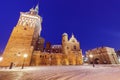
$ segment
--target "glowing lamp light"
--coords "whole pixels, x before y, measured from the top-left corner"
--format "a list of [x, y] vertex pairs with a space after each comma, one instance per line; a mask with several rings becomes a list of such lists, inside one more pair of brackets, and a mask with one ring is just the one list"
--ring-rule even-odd
[[26, 58], [28, 57], [28, 54], [24, 54], [23, 57]]
[[3, 59], [3, 57], [0, 57], [0, 61], [4, 60]]
[[84, 55], [81, 56], [84, 58]]
[[91, 54], [88, 56], [91, 58], [93, 58], [93, 55]]

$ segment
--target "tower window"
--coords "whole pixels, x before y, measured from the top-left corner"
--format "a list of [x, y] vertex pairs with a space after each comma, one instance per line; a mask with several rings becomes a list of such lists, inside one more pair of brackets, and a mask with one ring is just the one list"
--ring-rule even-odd
[[73, 44], [75, 41], [76, 40], [72, 40]]
[[50, 57], [52, 58], [52, 54]]
[[76, 46], [74, 46], [75, 51], [76, 50]]
[[69, 47], [66, 48], [69, 49]]

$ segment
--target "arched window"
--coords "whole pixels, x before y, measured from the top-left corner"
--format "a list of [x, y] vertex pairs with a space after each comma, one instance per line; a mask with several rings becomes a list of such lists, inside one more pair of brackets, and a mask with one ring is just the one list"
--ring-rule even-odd
[[76, 40], [72, 40], [73, 44], [75, 41]]
[[66, 48], [69, 49], [69, 47]]

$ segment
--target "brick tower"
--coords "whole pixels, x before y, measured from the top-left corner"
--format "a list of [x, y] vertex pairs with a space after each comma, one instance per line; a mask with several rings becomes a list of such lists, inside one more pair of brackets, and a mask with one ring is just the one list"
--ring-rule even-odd
[[[17, 66], [21, 66], [23, 64], [23, 60], [25, 62], [24, 64], [28, 66], [30, 65], [32, 53], [33, 53], [36, 42], [38, 39], [40, 35], [41, 31], [41, 25], [42, 19], [38, 14], [39, 9], [39, 5], [38, 4], [35, 8], [31, 8], [30, 11], [26, 12], [20, 12], [20, 17], [17, 24], [14, 28], [9, 39], [3, 54], [3, 56], [2, 54], [3, 60], [0, 64], [0, 66], [10, 66], [11, 63], [13, 63]], [[23, 55], [26, 54], [29, 56], [26, 58], [24, 58]]]

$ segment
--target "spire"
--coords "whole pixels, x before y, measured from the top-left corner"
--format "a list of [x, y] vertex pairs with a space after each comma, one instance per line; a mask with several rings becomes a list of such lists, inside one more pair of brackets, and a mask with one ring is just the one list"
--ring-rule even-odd
[[72, 32], [72, 38], [74, 38], [74, 34]]
[[72, 35], [69, 41], [72, 42], [77, 42], [77, 39], [75, 38], [73, 32]]
[[39, 3], [38, 3], [35, 8], [35, 11], [39, 12]]

